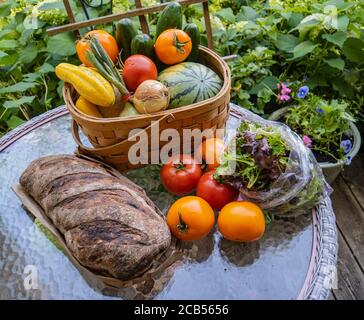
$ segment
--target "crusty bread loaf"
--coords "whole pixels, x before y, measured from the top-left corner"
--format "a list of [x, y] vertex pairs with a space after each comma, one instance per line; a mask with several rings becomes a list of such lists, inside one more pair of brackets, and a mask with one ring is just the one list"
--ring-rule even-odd
[[68, 247], [76, 259], [83, 265], [102, 274], [108, 275], [123, 280], [129, 280], [139, 275], [149, 267], [153, 261], [154, 257], [168, 248], [171, 240], [170, 232], [159, 210], [140, 188], [124, 177], [115, 177], [100, 165], [92, 162], [68, 155], [46, 156], [32, 162], [20, 178], [20, 183], [27, 193], [31, 195], [64, 236]]

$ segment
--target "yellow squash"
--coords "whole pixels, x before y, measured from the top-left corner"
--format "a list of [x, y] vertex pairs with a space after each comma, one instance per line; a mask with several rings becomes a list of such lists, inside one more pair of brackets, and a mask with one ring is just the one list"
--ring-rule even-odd
[[93, 69], [81, 66], [76, 66], [71, 64], [65, 63], [60, 63], [55, 69], [57, 77], [66, 82], [71, 83], [77, 92], [83, 97], [90, 102], [96, 105], [104, 107], [110, 107], [114, 105], [115, 101], [115, 95], [114, 90], [111, 84], [103, 77], [99, 73]]
[[97, 106], [92, 103], [84, 98], [85, 97], [80, 96], [76, 102], [76, 106], [78, 110], [87, 115], [92, 116], [98, 118], [102, 118], [102, 116], [98, 109], [97, 110]]

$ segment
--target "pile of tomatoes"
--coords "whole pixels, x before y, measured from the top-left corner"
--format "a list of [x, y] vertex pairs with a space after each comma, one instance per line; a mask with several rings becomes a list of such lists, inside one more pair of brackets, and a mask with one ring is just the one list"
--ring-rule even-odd
[[[218, 182], [214, 177], [215, 170], [219, 165], [219, 159], [224, 150], [224, 144], [222, 140], [215, 138], [204, 140], [199, 147], [195, 158], [190, 155], [184, 154], [173, 156], [162, 168], [160, 174], [161, 180], [166, 189], [171, 193], [182, 197], [172, 204], [167, 215], [167, 223], [173, 235], [181, 240], [188, 241], [197, 240], [209, 235], [215, 224], [215, 211], [219, 213], [217, 219], [218, 231], [228, 240], [245, 242], [259, 240], [265, 232], [265, 220], [263, 212], [256, 204], [246, 201], [237, 201], [239, 190], [229, 185]], [[207, 172], [204, 172], [203, 167], [197, 159], [202, 158], [206, 163]], [[197, 196], [192, 196], [193, 191]]]

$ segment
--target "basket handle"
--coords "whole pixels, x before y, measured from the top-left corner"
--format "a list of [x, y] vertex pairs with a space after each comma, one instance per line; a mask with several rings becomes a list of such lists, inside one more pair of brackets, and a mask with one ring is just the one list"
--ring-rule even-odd
[[[137, 133], [126, 139], [118, 143], [103, 147], [88, 147], [84, 145], [81, 141], [79, 133], [79, 127], [78, 123], [74, 120], [72, 120], [72, 126], [71, 128], [73, 137], [79, 149], [88, 153], [91, 155], [100, 157], [109, 156], [115, 154], [119, 154], [121, 151], [135, 143], [136, 139], [141, 136], [141, 133]], [[165, 129], [166, 125], [175, 119], [172, 113], [168, 113], [159, 119], [152, 122], [149, 126], [144, 129], [150, 137], [150, 135], [152, 128], [159, 124], [159, 130]]]

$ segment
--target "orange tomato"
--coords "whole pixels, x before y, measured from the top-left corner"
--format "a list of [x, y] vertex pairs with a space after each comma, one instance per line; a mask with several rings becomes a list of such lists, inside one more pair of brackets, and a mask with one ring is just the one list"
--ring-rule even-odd
[[220, 165], [220, 157], [223, 153], [225, 148], [223, 140], [222, 140], [218, 138], [209, 138], [211, 139], [206, 139], [199, 147], [197, 151], [196, 158], [201, 157], [206, 163], [208, 167], [209, 172], [210, 171], [216, 168]]
[[114, 37], [107, 32], [103, 30], [93, 30], [88, 32], [85, 37], [78, 41], [76, 45], [76, 49], [78, 57], [84, 65], [88, 67], [92, 67], [94, 65], [86, 59], [86, 51], [91, 50], [89, 44], [87, 40], [86, 41], [87, 37], [91, 37], [96, 36], [112, 61], [115, 62], [117, 59], [119, 53], [119, 49], [116, 41]]
[[179, 199], [175, 202], [173, 204], [170, 208], [167, 215], [167, 223], [173, 235], [181, 240], [188, 241], [197, 240], [202, 238], [209, 234], [214, 225], [215, 221], [214, 211], [206, 201], [201, 198], [194, 196], [187, 196]]
[[191, 39], [188, 34], [181, 30], [177, 29], [168, 29], [161, 33], [157, 39], [155, 43], [155, 52], [158, 57], [160, 61], [168, 65], [180, 63], [187, 59], [191, 52], [192, 48], [192, 43]]
[[218, 228], [221, 234], [228, 240], [246, 242], [255, 241], [261, 238], [265, 230], [265, 219], [262, 210], [254, 203], [246, 201], [234, 201], [224, 206], [218, 217]]

